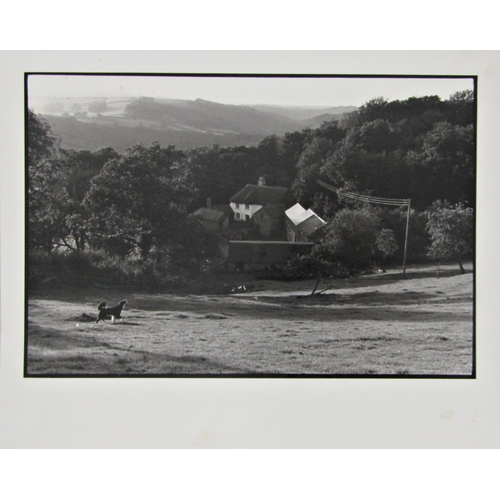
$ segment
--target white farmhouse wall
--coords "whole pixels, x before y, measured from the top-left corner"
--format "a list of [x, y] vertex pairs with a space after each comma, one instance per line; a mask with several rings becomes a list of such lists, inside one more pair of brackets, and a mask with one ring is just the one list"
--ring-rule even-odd
[[[239, 204], [231, 202], [230, 205], [235, 215], [235, 220], [246, 220], [246, 215], [248, 219], [251, 219], [256, 212], [262, 208], [262, 205], [248, 205], [248, 209], [246, 204]], [[236, 214], [239, 214], [239, 218], [236, 217]]]

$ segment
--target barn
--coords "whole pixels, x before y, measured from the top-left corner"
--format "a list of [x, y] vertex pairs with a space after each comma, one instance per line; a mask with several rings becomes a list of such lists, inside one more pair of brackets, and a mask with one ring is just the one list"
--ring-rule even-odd
[[306, 210], [298, 203], [285, 211], [286, 221], [287, 239], [292, 242], [307, 242], [313, 240], [314, 233], [327, 224], [327, 223], [310, 209]]

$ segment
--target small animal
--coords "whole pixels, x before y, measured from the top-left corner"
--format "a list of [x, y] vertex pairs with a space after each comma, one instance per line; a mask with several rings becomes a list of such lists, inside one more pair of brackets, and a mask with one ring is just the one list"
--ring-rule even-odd
[[113, 307], [106, 307], [106, 302], [99, 303], [98, 308], [98, 316], [96, 322], [97, 324], [100, 320], [111, 319], [113, 323], [115, 318], [121, 319], [121, 314], [124, 307], [128, 300], [122, 300], [119, 304]]

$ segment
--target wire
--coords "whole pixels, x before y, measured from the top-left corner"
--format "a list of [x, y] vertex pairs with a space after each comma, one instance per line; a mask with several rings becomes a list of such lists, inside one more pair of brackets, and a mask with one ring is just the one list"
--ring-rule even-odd
[[375, 204], [387, 205], [394, 206], [410, 206], [410, 199], [406, 199], [384, 198], [362, 195], [341, 190], [330, 185], [320, 180], [317, 180], [318, 184], [327, 189], [334, 192], [339, 196], [348, 198], [357, 201], [365, 202]]

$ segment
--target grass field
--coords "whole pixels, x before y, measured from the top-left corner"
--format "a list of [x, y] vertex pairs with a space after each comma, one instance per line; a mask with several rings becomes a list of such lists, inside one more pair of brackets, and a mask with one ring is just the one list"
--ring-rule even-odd
[[[28, 298], [27, 375], [256, 375], [411, 375], [453, 375], [470, 376], [472, 372], [473, 346], [473, 275], [469, 264], [466, 275], [459, 275], [458, 266], [444, 266], [438, 280], [434, 268], [422, 266], [408, 269], [406, 279], [402, 280], [400, 269], [382, 274], [335, 281], [331, 290], [320, 296], [309, 297], [314, 283], [305, 281], [289, 283], [253, 280], [241, 276], [241, 283], [255, 285], [251, 292], [223, 295], [128, 294], [115, 291], [91, 290], [64, 290], [33, 294]], [[95, 323], [97, 303], [105, 299], [110, 306], [124, 298], [129, 299], [121, 321]]]

